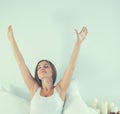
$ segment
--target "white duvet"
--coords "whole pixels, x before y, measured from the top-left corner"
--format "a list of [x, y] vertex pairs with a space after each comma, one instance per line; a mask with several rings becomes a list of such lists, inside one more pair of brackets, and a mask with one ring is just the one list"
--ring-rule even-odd
[[[0, 113], [3, 114], [29, 114], [30, 106], [30, 100], [27, 98], [29, 97], [28, 94], [19, 88], [15, 86], [11, 85], [8, 87], [10, 88], [2, 86], [0, 88]], [[63, 114], [97, 114], [97, 112], [95, 110], [88, 106], [86, 104], [82, 99], [78, 90], [76, 83], [73, 80], [68, 90], [66, 99], [63, 109]], [[50, 113], [52, 114], [52, 112]]]

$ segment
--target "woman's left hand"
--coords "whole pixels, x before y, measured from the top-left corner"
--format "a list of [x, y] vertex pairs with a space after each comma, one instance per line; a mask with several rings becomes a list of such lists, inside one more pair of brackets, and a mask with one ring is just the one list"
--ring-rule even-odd
[[79, 33], [77, 29], [75, 29], [75, 30], [77, 37], [78, 42], [79, 40], [80, 45], [86, 37], [88, 32], [86, 27], [84, 26], [80, 32]]
[[12, 26], [10, 25], [8, 28], [8, 37], [9, 41], [14, 41], [14, 38]]

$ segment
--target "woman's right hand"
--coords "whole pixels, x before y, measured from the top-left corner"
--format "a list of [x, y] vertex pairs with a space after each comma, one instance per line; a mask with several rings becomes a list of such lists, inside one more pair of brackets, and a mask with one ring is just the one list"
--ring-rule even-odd
[[14, 39], [13, 30], [11, 24], [8, 28], [8, 37], [9, 41], [13, 41]]
[[77, 38], [78, 42], [79, 40], [80, 45], [86, 37], [88, 32], [86, 27], [84, 26], [80, 32], [79, 33], [77, 29], [75, 29], [75, 30]]

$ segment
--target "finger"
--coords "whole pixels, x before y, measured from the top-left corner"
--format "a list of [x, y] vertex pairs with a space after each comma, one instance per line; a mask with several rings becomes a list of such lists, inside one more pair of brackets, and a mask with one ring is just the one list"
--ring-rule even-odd
[[12, 26], [10, 24], [8, 28], [10, 30], [12, 30]]
[[83, 31], [86, 32], [87, 31], [87, 27], [86, 29], [85, 25]]
[[85, 26], [83, 26], [82, 30], [84, 33], [85, 29]]
[[76, 33], [77, 37], [79, 37], [79, 35], [77, 34], [79, 34], [77, 30], [78, 29], [74, 29]]
[[10, 24], [8, 28], [11, 28], [11, 26]]
[[78, 33], [77, 29], [74, 29], [76, 33], [77, 35]]
[[88, 28], [84, 27], [83, 31], [86, 35], [88, 33], [87, 29]]
[[86, 27], [85, 29], [86, 35], [88, 32], [87, 28]]
[[83, 26], [82, 30], [78, 33], [80, 33], [84, 32], [85, 27]]
[[74, 29], [76, 33], [77, 36], [78, 34], [78, 33], [77, 29]]

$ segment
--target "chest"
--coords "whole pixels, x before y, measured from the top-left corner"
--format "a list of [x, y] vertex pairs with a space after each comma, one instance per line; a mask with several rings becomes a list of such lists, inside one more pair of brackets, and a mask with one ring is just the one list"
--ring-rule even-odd
[[60, 109], [63, 105], [63, 102], [59, 95], [55, 90], [54, 93], [50, 96], [45, 97], [40, 94], [40, 91], [37, 91], [33, 97], [31, 101], [31, 106], [35, 107], [39, 107], [45, 110], [49, 110], [52, 109], [52, 111], [54, 107], [56, 110], [60, 110], [59, 107]]
[[54, 90], [49, 91], [45, 91], [41, 89], [41, 91], [39, 93], [40, 96], [45, 97], [49, 97], [53, 95], [54, 94]]

